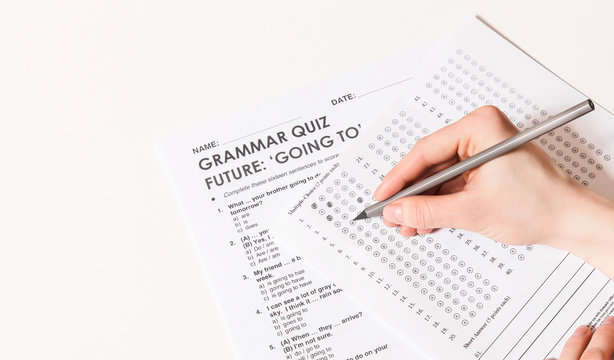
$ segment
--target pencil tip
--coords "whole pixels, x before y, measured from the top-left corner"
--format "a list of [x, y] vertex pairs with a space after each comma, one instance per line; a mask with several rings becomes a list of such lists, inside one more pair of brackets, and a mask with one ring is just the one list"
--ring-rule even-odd
[[362, 211], [361, 213], [357, 215], [357, 217], [352, 220], [354, 221], [364, 219], [368, 218], [368, 217], [365, 211]]

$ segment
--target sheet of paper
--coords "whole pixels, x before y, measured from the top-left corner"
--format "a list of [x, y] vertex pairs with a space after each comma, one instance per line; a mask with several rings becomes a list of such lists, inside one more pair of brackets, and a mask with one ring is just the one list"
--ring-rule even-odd
[[414, 71], [431, 46], [422, 45], [327, 81], [228, 116], [210, 121], [168, 137], [161, 142], [159, 150], [193, 236], [228, 329], [234, 341], [238, 357], [242, 359], [356, 359], [367, 356], [371, 359], [425, 358], [348, 296], [341, 287], [316, 273], [302, 259], [302, 254], [283, 250], [270, 232], [269, 223], [287, 206], [283, 205], [303, 194], [310, 184], [331, 166], [340, 150], [357, 139], [368, 122], [372, 121], [410, 84]]
[[[275, 233], [286, 245], [302, 254], [314, 266], [433, 358], [534, 359], [558, 355], [565, 341], [578, 324], [597, 325], [614, 310], [614, 284], [602, 274], [568, 253], [541, 246], [507, 246], [461, 229], [441, 229], [429, 235], [405, 238], [382, 224], [381, 220], [351, 221], [360, 211], [373, 202], [372, 192], [392, 166], [409, 151], [417, 140], [458, 119], [478, 106], [493, 104], [501, 109], [522, 130], [587, 98], [541, 66], [478, 20], [472, 18], [444, 41], [416, 78], [409, 91], [387, 110], [335, 163], [274, 227]], [[594, 112], [535, 140], [561, 168], [578, 181], [610, 198], [614, 198], [614, 116], [598, 106]]]

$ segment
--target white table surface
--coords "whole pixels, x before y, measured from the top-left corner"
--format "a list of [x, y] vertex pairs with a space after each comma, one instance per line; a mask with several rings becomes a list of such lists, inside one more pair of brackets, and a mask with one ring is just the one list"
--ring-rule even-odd
[[548, 68], [611, 111], [614, 107], [614, 4], [611, 0], [599, 1], [448, 1], [287, 1], [251, 0], [195, 1], [76, 0], [72, 1], [7, 1], [0, 3], [0, 324], [0, 359], [234, 359], [233, 351], [184, 224], [152, 147], [161, 135], [280, 94], [444, 34], [469, 15], [478, 14]]

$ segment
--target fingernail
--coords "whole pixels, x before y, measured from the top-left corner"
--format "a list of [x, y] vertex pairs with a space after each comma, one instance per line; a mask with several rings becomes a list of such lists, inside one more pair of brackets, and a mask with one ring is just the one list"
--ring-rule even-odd
[[584, 325], [579, 327], [578, 327], [575, 331], [572, 336], [582, 336], [588, 334], [589, 330], [590, 331], [588, 327]]
[[609, 316], [611, 317], [606, 318], [603, 323], [603, 324], [614, 325], [614, 316]]
[[385, 219], [391, 222], [393, 222], [397, 224], [401, 224], [402, 222], [402, 206], [398, 204], [390, 204], [384, 208], [383, 215]]

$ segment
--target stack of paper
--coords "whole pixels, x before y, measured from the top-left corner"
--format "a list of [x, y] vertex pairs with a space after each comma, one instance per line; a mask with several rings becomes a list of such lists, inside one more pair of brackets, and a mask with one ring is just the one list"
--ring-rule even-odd
[[[382, 225], [378, 218], [357, 223], [350, 220], [372, 200], [372, 193], [383, 175], [420, 139], [484, 104], [497, 105], [521, 130], [583, 100], [584, 96], [527, 56], [477, 19], [470, 19], [446, 39], [416, 48], [267, 103], [165, 138], [158, 148], [189, 225], [240, 359], [308, 359], [533, 358], [557, 355], [574, 325], [591, 323], [596, 325], [614, 309], [614, 284], [603, 275], [570, 254], [538, 246], [516, 247], [503, 245], [461, 229], [442, 229], [430, 235], [405, 238]], [[592, 114], [536, 140], [561, 168], [585, 185], [613, 199], [614, 118], [599, 106]]]

